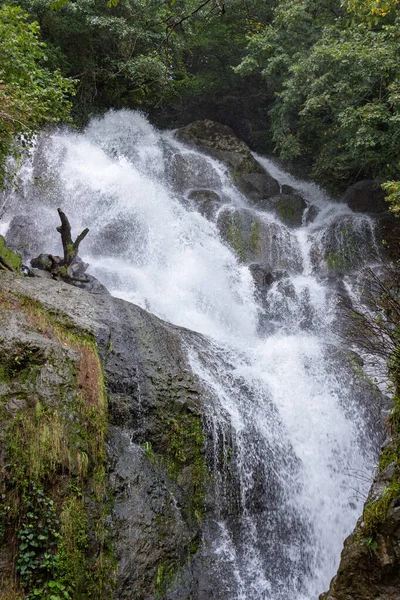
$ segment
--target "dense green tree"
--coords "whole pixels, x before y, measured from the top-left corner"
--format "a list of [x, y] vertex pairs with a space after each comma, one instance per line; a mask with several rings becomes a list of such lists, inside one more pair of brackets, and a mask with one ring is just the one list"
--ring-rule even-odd
[[357, 177], [397, 177], [399, 172], [400, 148], [400, 116], [399, 112], [400, 72], [400, 49], [398, 29], [399, 21], [397, 11], [391, 12], [386, 18], [370, 19], [353, 11], [357, 8], [354, 1], [350, 11], [334, 0], [327, 2], [320, 0], [280, 0], [274, 12], [274, 20], [263, 31], [250, 38], [247, 55], [236, 70], [241, 73], [259, 71], [275, 93], [275, 100], [270, 111], [275, 147], [281, 158], [308, 164], [313, 176], [325, 182], [344, 184]]
[[0, 185], [4, 185], [11, 176], [11, 167], [8, 157], [18, 157], [28, 145], [41, 126], [55, 123], [68, 118], [70, 106], [68, 98], [75, 90], [72, 82], [62, 77], [60, 71], [52, 71], [46, 67], [46, 46], [38, 40], [39, 28], [37, 23], [28, 23], [26, 14], [19, 8], [3, 5], [0, 9], [0, 171]]

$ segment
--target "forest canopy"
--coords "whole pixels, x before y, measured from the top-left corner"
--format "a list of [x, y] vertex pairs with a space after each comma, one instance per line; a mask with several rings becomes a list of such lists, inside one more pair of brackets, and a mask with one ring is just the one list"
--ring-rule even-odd
[[54, 124], [68, 119], [71, 105], [69, 98], [74, 94], [74, 83], [63, 77], [59, 69], [51, 70], [46, 67], [47, 56], [45, 44], [39, 40], [39, 28], [37, 22], [28, 22], [28, 15], [20, 8], [3, 5], [0, 9], [0, 177], [0, 183], [6, 181], [10, 176], [10, 165], [6, 158], [19, 156], [23, 148], [29, 145], [33, 135], [45, 124]]
[[[84, 124], [89, 116], [109, 109], [125, 107], [147, 111], [155, 123], [165, 127], [176, 127], [197, 119], [210, 118], [229, 125], [257, 151], [271, 153], [337, 191], [356, 179], [375, 178], [385, 181], [392, 202], [398, 202], [400, 171], [400, 65], [399, 0], [133, 0], [21, 0], [1, 10], [2, 54], [0, 60], [2, 105], [1, 126], [6, 135], [0, 150], [3, 159], [10, 150], [14, 136], [25, 130], [33, 133], [42, 123], [54, 123], [67, 117], [73, 92], [72, 116], [77, 126]], [[5, 30], [15, 28], [15, 34], [6, 39]], [[17, 60], [9, 60], [14, 51]]]

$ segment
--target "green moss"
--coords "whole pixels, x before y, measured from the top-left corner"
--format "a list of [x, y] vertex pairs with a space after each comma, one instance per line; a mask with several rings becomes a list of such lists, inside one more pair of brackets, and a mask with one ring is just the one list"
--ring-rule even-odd
[[155, 594], [156, 598], [162, 598], [166, 593], [168, 589], [177, 577], [179, 573], [180, 567], [179, 563], [175, 560], [173, 563], [167, 564], [162, 563], [158, 565], [155, 588]]
[[292, 219], [295, 213], [294, 208], [288, 205], [281, 205], [279, 208], [279, 214], [283, 221]]
[[379, 465], [378, 469], [380, 473], [390, 465], [397, 462], [397, 454], [394, 448], [390, 445], [383, 448], [380, 454], [379, 461]]
[[235, 224], [231, 224], [227, 230], [226, 238], [229, 244], [235, 252], [240, 261], [244, 262], [246, 257], [245, 252], [245, 246], [243, 240], [241, 236], [240, 228]]
[[328, 252], [325, 254], [325, 258], [328, 268], [333, 271], [340, 272], [345, 270], [347, 265], [347, 261], [346, 257], [336, 252]]
[[0, 235], [0, 257], [4, 259], [4, 260], [14, 271], [19, 272], [21, 267], [22, 261], [21, 256], [13, 251], [6, 247], [4, 237]]
[[180, 414], [166, 419], [167, 443], [167, 452], [165, 459], [170, 476], [186, 489], [188, 498], [186, 503], [185, 510], [189, 519], [194, 519], [198, 522], [204, 518], [204, 504], [208, 474], [204, 451], [205, 441], [203, 428], [200, 416], [189, 412]]
[[400, 483], [399, 479], [396, 475], [385, 489], [380, 499], [364, 508], [363, 521], [364, 521], [363, 536], [366, 538], [375, 536], [381, 525], [385, 520], [389, 509], [396, 498], [397, 499], [400, 495]]
[[[112, 548], [108, 542], [105, 520], [108, 510], [105, 485], [107, 470], [105, 443], [107, 424], [107, 401], [101, 365], [94, 339], [90, 333], [81, 331], [61, 314], [48, 312], [40, 303], [21, 297], [5, 298], [4, 293], [0, 300], [3, 306], [24, 312], [31, 327], [48, 338], [53, 338], [74, 352], [77, 360], [67, 354], [62, 358], [41, 355], [40, 351], [25, 347], [2, 366], [1, 379], [13, 386], [13, 390], [19, 390], [24, 394], [27, 385], [32, 394], [10, 415], [7, 411], [7, 396], [3, 402], [1, 411], [3, 447], [7, 456], [7, 465], [0, 478], [0, 513], [5, 514], [3, 537], [4, 543], [20, 540], [15, 549], [20, 579], [26, 598], [61, 598], [78, 600], [91, 597], [101, 600], [112, 598], [115, 567]], [[40, 380], [42, 366], [54, 360], [53, 371], [60, 373], [59, 383], [47, 405], [45, 396], [39, 401], [35, 396], [36, 379]], [[51, 547], [29, 554], [21, 537], [28, 527], [34, 539], [41, 540], [42, 532], [37, 529], [36, 522], [51, 532]], [[38, 504], [38, 490], [54, 506], [55, 515], [35, 522], [31, 507]], [[24, 565], [25, 558], [28, 562], [28, 569]], [[93, 543], [97, 549], [94, 556]]]
[[362, 535], [363, 540], [370, 548], [374, 548], [376, 535], [385, 521], [387, 517], [388, 512], [394, 501], [400, 497], [400, 397], [397, 395], [394, 399], [394, 406], [388, 418], [388, 423], [391, 433], [391, 440], [389, 444], [385, 446], [381, 452], [379, 462], [379, 472], [381, 472], [391, 465], [394, 465], [394, 473], [390, 481], [377, 501], [365, 506], [363, 516], [364, 525]]
[[250, 242], [250, 248], [253, 253], [256, 253], [257, 251], [260, 238], [260, 223], [258, 220], [253, 222], [251, 227]]

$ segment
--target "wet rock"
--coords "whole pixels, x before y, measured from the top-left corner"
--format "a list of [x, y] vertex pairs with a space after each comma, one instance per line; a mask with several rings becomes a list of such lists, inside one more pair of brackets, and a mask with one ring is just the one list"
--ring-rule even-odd
[[147, 233], [136, 218], [131, 215], [121, 215], [108, 223], [96, 233], [93, 233], [87, 240], [88, 248], [91, 254], [97, 257], [119, 257], [127, 256], [135, 246], [143, 246], [147, 240]]
[[215, 191], [207, 189], [199, 189], [195, 190], [191, 190], [188, 194], [188, 199], [192, 201], [197, 206], [200, 213], [205, 217], [209, 219], [213, 218], [223, 202], [219, 195]]
[[286, 193], [281, 194], [270, 199], [274, 210], [281, 220], [287, 225], [291, 227], [297, 227], [301, 226], [304, 213], [307, 207], [305, 200], [300, 195], [293, 193], [290, 194]]
[[310, 205], [304, 216], [304, 220], [306, 225], [310, 224], [311, 223], [315, 220], [318, 215], [320, 211], [318, 207], [314, 205]]
[[388, 206], [385, 200], [385, 193], [380, 186], [379, 182], [375, 180], [362, 180], [352, 185], [345, 191], [340, 200], [348, 204], [348, 205], [354, 212], [380, 213], [388, 211]]
[[[338, 572], [331, 582], [329, 591], [320, 595], [320, 600], [380, 600], [391, 600], [399, 598], [400, 582], [400, 509], [398, 505], [397, 498], [393, 498], [386, 515], [382, 520], [373, 536], [366, 532], [364, 519], [360, 518], [352, 534], [345, 540]], [[393, 465], [390, 465], [376, 477], [364, 507], [380, 501], [392, 484], [393, 478]]]
[[209, 120], [197, 121], [177, 131], [176, 135], [179, 140], [194, 146], [203, 152], [226, 164], [238, 188], [253, 202], [257, 204], [265, 202], [270, 197], [279, 193], [280, 189], [277, 181], [265, 171], [252, 155], [247, 145], [234, 134], [233, 130], [226, 126]]
[[273, 205], [269, 199], [279, 191], [279, 184], [277, 184], [276, 180], [266, 173], [243, 173], [237, 178], [236, 182], [240, 190], [259, 208], [263, 210], [269, 210]]
[[[174, 575], [194, 556], [201, 543], [201, 519], [194, 512], [201, 510], [202, 497], [200, 473], [206, 479], [201, 430], [202, 397], [200, 384], [191, 372], [182, 340], [187, 336], [202, 337], [164, 322], [135, 306], [104, 293], [91, 294], [54, 280], [8, 276], [0, 273], [0, 291], [18, 297], [22, 295], [68, 324], [75, 335], [94, 335], [102, 357], [106, 380], [111, 426], [108, 433], [109, 480], [107, 486], [113, 495], [114, 503], [111, 522], [118, 566], [115, 597], [119, 599], [154, 600], [168, 586], [174, 586]], [[50, 383], [49, 392], [31, 389], [29, 399], [37, 393], [53, 394], [56, 408], [60, 398], [65, 398], [51, 382], [56, 381], [66, 390], [69, 381], [76, 382], [76, 364], [66, 361], [72, 374], [63, 376], [53, 361], [47, 360], [46, 347], [62, 354], [71, 351], [62, 344], [41, 334], [41, 358], [37, 354], [37, 360], [48, 372], [46, 378]], [[0, 329], [3, 333], [0, 350], [15, 369], [14, 354], [3, 343], [6, 324], [20, 345], [32, 347], [25, 330], [26, 321], [16, 305], [12, 307], [12, 324], [7, 310], [0, 313]], [[178, 461], [174, 456], [174, 445], [185, 441], [190, 444]], [[43, 378], [34, 378], [34, 385], [46, 386]], [[198, 442], [193, 442], [194, 431]]]
[[8, 247], [17, 252], [21, 255], [23, 261], [26, 262], [34, 255], [40, 252], [41, 246], [39, 239], [39, 229], [37, 224], [29, 215], [16, 215], [11, 221], [5, 239]]
[[46, 253], [43, 253], [38, 256], [32, 259], [30, 262], [33, 269], [36, 269], [49, 272], [53, 264], [53, 262], [50, 257], [50, 255]]
[[267, 264], [253, 263], [249, 265], [249, 269], [252, 275], [258, 289], [261, 290], [265, 290], [269, 288], [272, 284], [274, 280], [274, 275], [273, 275], [271, 266]]
[[167, 175], [173, 187], [176, 191], [181, 193], [193, 188], [211, 188], [215, 190], [221, 189], [221, 180], [217, 172], [211, 166], [206, 158], [193, 153], [185, 154], [173, 154], [169, 162], [169, 170]]
[[281, 193], [284, 194], [294, 194], [296, 193], [296, 189], [289, 185], [285, 184], [284, 183], [281, 187]]
[[219, 213], [217, 223], [221, 236], [235, 252], [240, 261], [247, 263], [257, 262], [271, 264], [274, 270], [288, 270], [295, 272], [301, 269], [301, 260], [296, 240], [287, 228], [266, 218], [262, 218], [251, 210], [247, 209], [229, 207]]
[[69, 283], [70, 283], [76, 287], [80, 288], [92, 293], [99, 294], [109, 294], [109, 292], [105, 286], [95, 277], [87, 273], [84, 274], [84, 279], [80, 281], [77, 278], [76, 280], [72, 279]]
[[378, 249], [375, 242], [374, 231], [374, 225], [368, 217], [364, 216], [342, 215], [333, 221], [327, 228], [323, 228], [320, 232], [316, 232], [315, 239], [310, 255], [315, 270], [327, 274], [343, 274], [363, 266], [378, 256]]

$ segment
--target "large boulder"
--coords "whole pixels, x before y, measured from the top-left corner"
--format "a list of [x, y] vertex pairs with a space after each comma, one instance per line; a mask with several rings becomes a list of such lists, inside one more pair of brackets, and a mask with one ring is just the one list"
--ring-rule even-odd
[[[78, 487], [85, 495], [84, 511], [90, 529], [87, 560], [102, 561], [102, 578], [111, 577], [115, 567], [100, 552], [96, 536], [107, 520], [107, 531], [112, 532], [117, 570], [115, 598], [123, 599], [152, 600], [161, 596], [187, 562], [193, 559], [200, 544], [208, 477], [204, 451], [205, 433], [202, 426], [202, 406], [201, 387], [191, 371], [181, 340], [191, 333], [163, 322], [140, 308], [105, 294], [91, 294], [57, 281], [38, 278], [26, 278], [0, 273], [0, 393], [4, 399], [0, 421], [2, 433], [30, 421], [43, 428], [50, 419], [65, 432], [63, 438], [70, 446], [63, 464], [56, 454], [54, 471], [45, 483], [47, 495], [54, 496], [61, 513]], [[108, 432], [107, 436], [108, 482], [89, 478], [93, 466], [88, 446], [95, 443], [99, 465], [104, 471], [105, 459], [101, 446], [107, 423], [100, 414], [96, 403], [103, 390], [94, 340], [101, 356], [108, 397]], [[87, 449], [89, 463], [77, 481], [68, 460], [77, 453], [75, 445]], [[11, 579], [16, 551], [13, 545], [12, 553], [0, 539], [0, 564]], [[2, 438], [0, 449], [0, 466], [3, 477], [7, 470], [6, 449]], [[6, 540], [17, 539], [8, 518]], [[15, 438], [13, 444], [14, 452], [22, 452], [23, 439]], [[43, 462], [34, 468], [53, 468], [46, 455]], [[82, 419], [83, 434], [87, 436], [84, 446], [79, 433]], [[95, 594], [99, 600], [111, 597], [105, 592]], [[104, 502], [108, 502], [110, 514], [105, 516]], [[24, 425], [30, 436], [36, 431]], [[85, 413], [81, 402], [89, 402]], [[101, 423], [102, 435], [96, 432]]]
[[190, 189], [205, 188], [217, 190], [221, 188], [221, 180], [220, 176], [210, 163], [209, 159], [196, 153], [191, 152], [189, 153], [180, 153], [172, 154], [169, 161], [167, 176], [173, 188], [178, 192], [183, 193]]
[[223, 202], [222, 198], [214, 191], [209, 189], [195, 189], [189, 191], [187, 197], [202, 215], [210, 220], [214, 218], [218, 210], [222, 206]]
[[290, 227], [301, 227], [304, 213], [307, 207], [307, 204], [303, 198], [298, 194], [294, 193], [282, 193], [281, 195], [275, 196], [270, 200], [272, 204], [274, 211], [284, 223]]
[[228, 207], [219, 213], [217, 223], [221, 236], [234, 251], [241, 262], [246, 263], [266, 263], [272, 265], [274, 270], [287, 270], [291, 272], [299, 272], [301, 268], [301, 259], [297, 241], [286, 227], [268, 218], [263, 218], [250, 209]]
[[373, 221], [365, 215], [356, 216], [349, 214], [337, 216], [336, 220], [332, 220], [328, 227], [322, 227], [315, 235], [310, 255], [313, 266], [316, 271], [334, 274], [344, 274], [363, 267], [378, 257], [379, 249], [375, 241]]
[[17, 215], [12, 218], [5, 237], [8, 247], [19, 253], [21, 255], [23, 262], [27, 262], [29, 258], [40, 253], [42, 246], [41, 244], [42, 236], [38, 225], [32, 217], [25, 215]]
[[385, 200], [385, 193], [378, 182], [374, 180], [362, 180], [348, 187], [342, 196], [340, 200], [348, 204], [351, 209], [356, 212], [377, 213], [381, 213], [388, 210], [388, 206]]
[[177, 131], [176, 135], [179, 140], [192, 146], [226, 164], [237, 186], [250, 200], [257, 204], [262, 203], [269, 198], [279, 193], [280, 189], [277, 181], [265, 171], [252, 155], [248, 146], [235, 135], [232, 129], [224, 125], [208, 120], [195, 122]]

